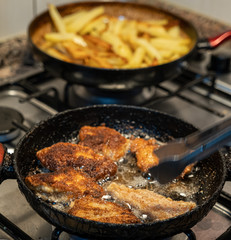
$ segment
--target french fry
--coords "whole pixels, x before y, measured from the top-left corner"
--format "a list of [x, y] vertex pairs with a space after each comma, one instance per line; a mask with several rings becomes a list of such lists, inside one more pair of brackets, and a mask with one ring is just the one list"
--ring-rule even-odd
[[49, 4], [48, 6], [49, 10], [49, 13], [54, 24], [58, 32], [62, 33], [66, 33], [66, 28], [61, 16], [56, 8], [53, 4]]
[[135, 51], [132, 58], [130, 60], [126, 66], [126, 67], [131, 68], [139, 68], [139, 67], [142, 63], [144, 59], [145, 55], [145, 49], [141, 47], [138, 47]]
[[84, 40], [89, 42], [89, 41], [94, 45], [98, 45], [96, 46], [102, 48], [100, 49], [111, 50], [111, 44], [110, 44], [98, 37], [90, 35], [85, 35], [84, 38]]
[[66, 42], [62, 43], [63, 46], [71, 56], [75, 59], [83, 59], [90, 56], [89, 51], [87, 51], [83, 48], [81, 46], [77, 45], [74, 43], [70, 41], [68, 42]]
[[40, 48], [44, 51], [45, 51], [50, 48], [54, 45], [54, 43], [49, 41], [44, 41], [40, 46]]
[[104, 13], [104, 8], [100, 6], [95, 8], [94, 8], [91, 10], [82, 15], [80, 19], [78, 19], [66, 26], [67, 31], [70, 32], [77, 33], [88, 23], [92, 20], [96, 18], [102, 14]]
[[171, 57], [174, 53], [173, 51], [170, 51], [166, 49], [159, 49], [158, 48], [159, 52], [163, 58], [164, 59], [170, 59]]
[[155, 58], [159, 61], [163, 60], [162, 59], [162, 57], [157, 49], [150, 43], [145, 39], [139, 38], [135, 38], [137, 39], [132, 40], [140, 46], [144, 48], [146, 50], [147, 56], [148, 54], [151, 58]]
[[102, 39], [112, 45], [112, 48], [115, 53], [120, 56], [128, 60], [130, 60], [132, 56], [132, 52], [128, 44], [124, 43], [118, 36], [109, 32], [104, 32], [102, 35]]
[[122, 18], [122, 20], [120, 20], [116, 18], [111, 18], [109, 23], [108, 30], [110, 32], [113, 34], [117, 35], [121, 35], [120, 34], [125, 24], [125, 22]]
[[[123, 27], [118, 34], [123, 40], [127, 42], [131, 45], [132, 43], [132, 39], [137, 37], [138, 36], [137, 21], [132, 20], [128, 21], [125, 20], [123, 21], [124, 23]], [[136, 48], [135, 46], [134, 50]]]
[[102, 16], [98, 18], [93, 21], [91, 21], [85, 25], [79, 33], [82, 35], [94, 32], [98, 32], [98, 33], [102, 32], [106, 29], [107, 25], [108, 18], [104, 16]]
[[171, 27], [168, 31], [168, 33], [171, 37], [175, 38], [179, 38], [181, 33], [181, 31], [179, 27], [180, 26], [175, 26]]
[[73, 22], [78, 21], [83, 17], [81, 16], [84, 16], [87, 12], [88, 11], [82, 10], [65, 16], [63, 17], [63, 21], [66, 26], [67, 26]]
[[176, 53], [175, 54], [174, 53], [172, 57], [171, 55], [170, 61], [173, 61], [179, 58], [180, 58], [181, 55]]
[[109, 63], [107, 59], [99, 57], [92, 55], [91, 58], [97, 62], [99, 66], [99, 67], [104, 68], [113, 68], [113, 66]]
[[48, 54], [58, 59], [60, 59], [64, 61], [71, 62], [72, 62], [72, 59], [70, 58], [66, 55], [62, 53], [56, 49], [52, 47], [50, 49], [49, 47], [46, 51]]
[[150, 26], [144, 23], [139, 23], [137, 26], [139, 32], [142, 33], [146, 33], [153, 37], [164, 37], [169, 38], [170, 36], [167, 31], [163, 26], [159, 25], [154, 26]]
[[147, 66], [151, 66], [152, 62], [152, 58], [150, 56], [146, 55], [145, 54], [143, 64], [145, 64]]
[[154, 38], [150, 40], [150, 42], [156, 49], [169, 50], [167, 51], [180, 54], [184, 54], [188, 52], [189, 50], [189, 46], [187, 45], [187, 41], [180, 40], [176, 39], [170, 39], [158, 38]]
[[50, 41], [51, 42], [57, 43], [58, 42], [68, 41], [71, 40], [76, 43], [80, 45], [85, 47], [86, 45], [87, 47], [87, 44], [81, 36], [71, 33], [59, 33], [51, 32], [53, 33], [48, 33], [44, 36], [46, 40]]
[[108, 56], [108, 61], [113, 67], [111, 68], [120, 68], [124, 67], [126, 63], [125, 59], [122, 58], [114, 54], [115, 55], [113, 55], [109, 57]]

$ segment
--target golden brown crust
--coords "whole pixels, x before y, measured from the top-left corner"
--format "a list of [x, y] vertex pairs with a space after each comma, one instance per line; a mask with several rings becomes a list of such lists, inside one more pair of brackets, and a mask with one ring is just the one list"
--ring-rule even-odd
[[146, 214], [155, 220], [162, 220], [171, 218], [185, 213], [191, 210], [197, 206], [194, 202], [176, 201], [165, 197], [161, 195], [145, 189], [133, 189], [129, 188], [124, 185], [120, 185], [115, 183], [111, 183], [107, 188], [108, 192], [112, 195], [112, 197], [116, 199], [122, 203], [127, 203], [135, 209], [140, 211]]
[[151, 139], [147, 140], [140, 138], [135, 138], [131, 143], [131, 152], [135, 153], [135, 154], [137, 161], [137, 165], [140, 169], [143, 172], [147, 172], [149, 168], [150, 168], [159, 164], [159, 161], [157, 156], [155, 155], [154, 150], [158, 148], [159, 146], [156, 142], [156, 140], [155, 139]]
[[124, 156], [127, 152], [129, 148], [130, 144], [130, 140], [121, 135], [119, 132], [114, 129], [107, 127], [103, 126], [93, 127], [89, 126], [85, 126], [80, 129], [80, 130], [79, 134], [80, 144], [91, 148], [96, 152], [103, 155], [108, 158], [112, 159], [113, 161], [117, 161]]
[[92, 177], [98, 180], [106, 177], [115, 175], [117, 170], [117, 165], [109, 159], [105, 158], [105, 157], [94, 152], [91, 148], [77, 144], [60, 142], [48, 147], [40, 150], [35, 154], [40, 161], [42, 165], [52, 171], [58, 170], [66, 166], [70, 166], [74, 168], [80, 168], [87, 173]]
[[79, 199], [75, 200], [74, 205], [69, 211], [68, 213], [72, 215], [90, 220], [108, 223], [125, 224], [129, 224], [140, 223], [140, 220], [127, 208], [121, 206], [115, 203], [103, 200], [99, 198], [94, 198], [90, 196], [89, 196]]
[[82, 197], [89, 194], [95, 197], [101, 197], [104, 193], [104, 189], [93, 180], [95, 179], [90, 178], [88, 174], [85, 173], [80, 170], [75, 170], [71, 167], [66, 167], [56, 171], [57, 172], [43, 173], [37, 174], [25, 177], [26, 184], [33, 190], [40, 193], [48, 194], [65, 194], [69, 198], [77, 198]]
[[[137, 165], [142, 172], [148, 172], [149, 168], [153, 167], [159, 164], [159, 160], [156, 154], [155, 155], [155, 150], [157, 150], [161, 146], [157, 144], [155, 139], [154, 138], [147, 140], [140, 138], [136, 138], [132, 140], [131, 141], [130, 148], [131, 152], [135, 154], [137, 161]], [[194, 165], [195, 164], [191, 164], [186, 167], [179, 177], [184, 178], [185, 175], [191, 172]]]

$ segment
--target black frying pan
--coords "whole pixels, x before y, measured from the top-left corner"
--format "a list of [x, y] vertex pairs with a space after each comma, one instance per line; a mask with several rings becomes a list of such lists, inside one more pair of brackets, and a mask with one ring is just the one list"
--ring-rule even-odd
[[[194, 197], [198, 206], [192, 211], [171, 219], [145, 224], [126, 225], [101, 223], [71, 216], [52, 207], [42, 200], [37, 197], [27, 186], [24, 181], [29, 172], [35, 169], [38, 163], [34, 155], [38, 150], [51, 145], [60, 141], [69, 141], [77, 136], [79, 129], [85, 125], [91, 125], [96, 126], [104, 123], [109, 127], [113, 128], [124, 134], [131, 134], [142, 137], [148, 134], [151, 137], [155, 137], [161, 141], [167, 141], [173, 138], [183, 137], [193, 132], [197, 129], [191, 125], [171, 116], [157, 111], [139, 107], [112, 105], [101, 105], [81, 108], [67, 111], [58, 114], [40, 123], [31, 129], [21, 140], [18, 145], [12, 158], [14, 167], [14, 173], [21, 191], [34, 210], [50, 223], [59, 228], [69, 233], [78, 235], [86, 238], [103, 239], [152, 239], [170, 236], [180, 232], [185, 231], [190, 228], [207, 215], [215, 203], [227, 178], [227, 168], [226, 163], [221, 154], [218, 152], [197, 164], [198, 170], [190, 183], [198, 187], [198, 191]], [[7, 170], [9, 166], [6, 155], [4, 164], [1, 170], [1, 178], [4, 179], [10, 176]], [[3, 154], [0, 147], [0, 158]], [[13, 177], [11, 173], [10, 177]]]
[[194, 52], [196, 48], [214, 48], [220, 44], [220, 43], [231, 36], [230, 32], [209, 40], [199, 40], [198, 37], [197, 30], [187, 21], [168, 12], [156, 8], [152, 6], [125, 2], [78, 2], [57, 7], [61, 15], [66, 15], [81, 9], [90, 9], [100, 5], [104, 5], [106, 13], [117, 17], [123, 15], [128, 18], [144, 20], [147, 19], [156, 19], [167, 18], [170, 22], [177, 19], [180, 23], [180, 27], [189, 35], [192, 40], [192, 44], [191, 49], [188, 53], [176, 60], [168, 63], [151, 67], [132, 69], [111, 69], [97, 68], [69, 63], [55, 58], [42, 51], [36, 46], [36, 42], [41, 39], [43, 34], [49, 30], [51, 26], [51, 20], [48, 11], [35, 18], [31, 23], [28, 30], [29, 40], [32, 50], [36, 58], [43, 62], [45, 68], [52, 72], [54, 74], [74, 84], [80, 84], [85, 86], [109, 90], [118, 91], [131, 89], [142, 86], [150, 86], [155, 85], [162, 81], [176, 77], [181, 72], [182, 66], [182, 62], [189, 59]]

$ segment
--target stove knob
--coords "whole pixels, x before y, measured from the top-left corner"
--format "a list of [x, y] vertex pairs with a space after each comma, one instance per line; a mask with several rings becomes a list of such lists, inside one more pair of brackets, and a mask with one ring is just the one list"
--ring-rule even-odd
[[217, 74], [226, 73], [230, 72], [230, 66], [231, 56], [227, 55], [229, 54], [222, 53], [218, 53], [216, 54], [212, 54], [211, 57], [209, 68], [209, 70], [211, 70], [217, 73]]

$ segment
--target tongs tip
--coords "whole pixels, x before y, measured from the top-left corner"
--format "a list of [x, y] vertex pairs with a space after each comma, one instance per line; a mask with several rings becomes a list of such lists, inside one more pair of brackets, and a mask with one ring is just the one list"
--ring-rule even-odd
[[175, 163], [171, 161], [172, 162], [166, 162], [160, 163], [160, 164], [149, 169], [149, 172], [153, 178], [159, 182], [161, 184], [166, 184], [172, 181], [178, 177], [181, 173], [182, 172], [180, 169], [180, 171], [176, 173], [175, 169], [173, 172], [173, 168], [175, 168]]

